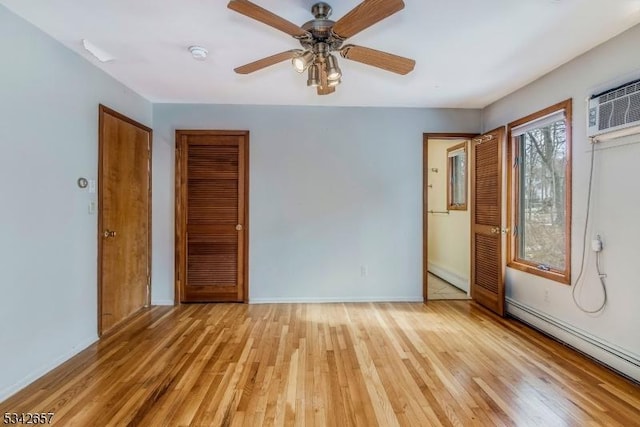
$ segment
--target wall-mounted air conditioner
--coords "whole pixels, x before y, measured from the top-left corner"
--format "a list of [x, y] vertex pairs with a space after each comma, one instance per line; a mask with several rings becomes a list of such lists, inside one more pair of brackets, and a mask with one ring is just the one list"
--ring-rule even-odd
[[640, 80], [636, 80], [617, 87], [594, 95], [589, 99], [588, 114], [588, 136], [598, 141], [611, 139], [625, 136], [640, 132]]

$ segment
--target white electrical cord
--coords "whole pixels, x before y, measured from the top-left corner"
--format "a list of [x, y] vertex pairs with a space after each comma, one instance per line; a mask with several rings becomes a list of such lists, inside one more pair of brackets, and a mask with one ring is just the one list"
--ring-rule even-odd
[[604, 296], [602, 304], [596, 310], [590, 310], [583, 307], [576, 297], [576, 292], [581, 283], [581, 279], [583, 275], [586, 257], [587, 237], [590, 213], [590, 209], [592, 193], [593, 174], [594, 170], [595, 146], [595, 142], [591, 141], [592, 146], [591, 153], [590, 172], [589, 176], [588, 189], [587, 205], [585, 222], [583, 236], [583, 243], [581, 267], [577, 278], [572, 290], [572, 297], [575, 304], [581, 311], [590, 314], [594, 314], [603, 310], [607, 302], [607, 293], [605, 281], [606, 275], [600, 272], [600, 252], [596, 252], [596, 268], [603, 291]]

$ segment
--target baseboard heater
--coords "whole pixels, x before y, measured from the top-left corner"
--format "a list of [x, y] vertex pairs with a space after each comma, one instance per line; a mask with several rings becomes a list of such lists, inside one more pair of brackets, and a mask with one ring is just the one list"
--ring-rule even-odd
[[[507, 298], [507, 311], [510, 316], [527, 325], [547, 336], [575, 350], [600, 364], [601, 364], [640, 385], [640, 357], [571, 326], [567, 323], [539, 311], [535, 309], [510, 298]], [[578, 339], [584, 344], [591, 346], [627, 365], [627, 369], [619, 363], [610, 363], [592, 354], [587, 350], [570, 343], [531, 321], [524, 316], [518, 314], [522, 313], [531, 316], [536, 319]], [[629, 371], [637, 371], [637, 376]]]

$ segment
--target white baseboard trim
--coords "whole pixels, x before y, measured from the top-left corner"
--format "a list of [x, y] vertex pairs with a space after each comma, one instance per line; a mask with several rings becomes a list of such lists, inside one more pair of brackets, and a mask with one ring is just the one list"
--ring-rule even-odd
[[159, 299], [157, 300], [152, 300], [151, 303], [152, 306], [174, 306], [174, 300], [167, 300]]
[[79, 344], [71, 348], [68, 352], [63, 354], [52, 361], [33, 371], [21, 380], [16, 383], [1, 390], [0, 391], [0, 403], [49, 372], [98, 341], [98, 336], [84, 340]]
[[453, 285], [458, 288], [468, 293], [469, 291], [469, 280], [447, 269], [437, 265], [429, 261], [428, 266], [428, 271]]
[[250, 298], [249, 303], [252, 304], [280, 304], [303, 303], [307, 303], [311, 304], [316, 303], [352, 303], [375, 302], [423, 302], [422, 296], [414, 296], [412, 297], [301, 297], [265, 298]]
[[583, 330], [577, 328], [563, 321], [510, 298], [506, 298], [507, 307], [507, 313], [513, 317], [555, 338], [573, 348], [584, 353], [600, 362], [640, 383], [640, 356], [597, 337]]

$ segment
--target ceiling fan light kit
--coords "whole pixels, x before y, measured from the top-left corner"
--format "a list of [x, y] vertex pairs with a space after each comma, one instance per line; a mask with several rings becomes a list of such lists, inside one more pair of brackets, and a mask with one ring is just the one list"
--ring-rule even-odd
[[337, 60], [334, 55], [331, 54], [326, 57], [326, 68], [327, 76], [328, 80], [335, 81], [339, 80], [341, 78], [342, 74], [337, 62]]
[[313, 64], [309, 67], [308, 71], [308, 75], [307, 86], [312, 87], [318, 87], [320, 84], [320, 68], [319, 64]]
[[286, 33], [298, 40], [303, 49], [286, 51], [258, 60], [235, 69], [238, 74], [248, 74], [291, 58], [294, 69], [301, 74], [308, 69], [307, 87], [316, 87], [318, 95], [327, 95], [334, 92], [337, 85], [341, 83], [342, 73], [336, 57], [332, 52], [337, 52], [344, 58], [403, 75], [412, 71], [415, 66], [414, 60], [373, 49], [352, 45], [343, 45], [346, 39], [403, 9], [405, 3], [401, 0], [365, 0], [336, 22], [329, 19], [333, 10], [329, 4], [320, 2], [313, 5], [311, 11], [315, 18], [300, 27], [247, 0], [230, 0], [228, 8]]
[[299, 55], [296, 56], [291, 60], [295, 70], [299, 73], [303, 73], [314, 61], [315, 57], [314, 53], [310, 51], [305, 51]]

